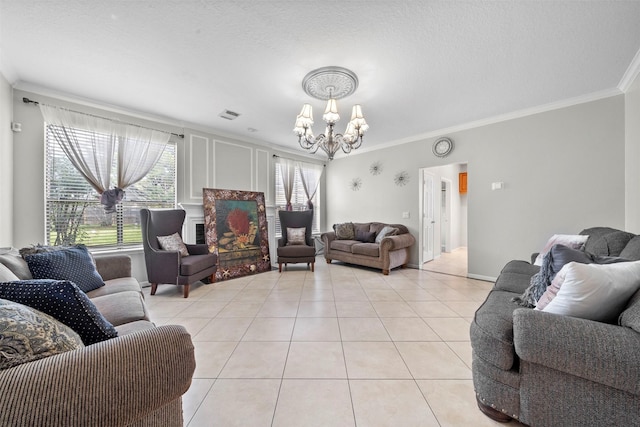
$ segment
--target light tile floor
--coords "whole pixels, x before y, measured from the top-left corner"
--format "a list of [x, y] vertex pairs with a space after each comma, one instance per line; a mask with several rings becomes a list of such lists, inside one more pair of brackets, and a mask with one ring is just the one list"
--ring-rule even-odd
[[436, 272], [466, 277], [468, 273], [467, 247], [459, 247], [447, 253], [443, 252], [439, 257], [431, 261], [424, 263], [422, 269], [427, 271]]
[[181, 289], [170, 285], [160, 285], [155, 296], [146, 295], [150, 313], [156, 324], [182, 324], [193, 336], [197, 365], [192, 384], [183, 401], [185, 425], [190, 427], [213, 426], [273, 427], [464, 426], [500, 426], [483, 415], [476, 406], [471, 375], [471, 350], [469, 340], [469, 325], [474, 312], [491, 288], [492, 283], [413, 269], [395, 269], [386, 277], [378, 271], [335, 263], [328, 265], [319, 257], [314, 274], [299, 265], [291, 265], [282, 273], [274, 271], [209, 285], [193, 284], [188, 300], [183, 299]]

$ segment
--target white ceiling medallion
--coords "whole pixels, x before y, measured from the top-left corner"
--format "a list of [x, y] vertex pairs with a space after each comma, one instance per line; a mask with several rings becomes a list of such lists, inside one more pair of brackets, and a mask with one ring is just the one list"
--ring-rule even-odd
[[349, 96], [354, 93], [358, 86], [358, 79], [355, 73], [345, 68], [333, 66], [319, 68], [310, 72], [304, 77], [302, 84], [303, 90], [310, 96], [320, 100], [339, 99]]

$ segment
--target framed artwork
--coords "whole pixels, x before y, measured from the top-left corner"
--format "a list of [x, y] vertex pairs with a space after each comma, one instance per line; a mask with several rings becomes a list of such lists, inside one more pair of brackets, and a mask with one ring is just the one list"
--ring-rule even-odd
[[224, 280], [272, 270], [269, 252], [269, 245], [264, 193], [260, 192], [203, 188], [203, 202], [205, 226], [205, 240], [210, 252], [217, 254], [219, 263], [216, 275], [216, 280]]

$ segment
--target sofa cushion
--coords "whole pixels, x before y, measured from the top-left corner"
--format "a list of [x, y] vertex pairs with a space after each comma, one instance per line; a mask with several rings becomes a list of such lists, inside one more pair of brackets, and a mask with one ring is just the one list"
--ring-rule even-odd
[[181, 256], [186, 257], [190, 255], [187, 248], [178, 232], [172, 234], [167, 236], [157, 236], [158, 243], [161, 249], [167, 251], [175, 251], [179, 252]]
[[635, 235], [631, 233], [623, 231], [614, 231], [614, 232], [606, 234], [601, 237], [594, 242], [594, 253], [598, 255], [615, 257], [619, 256], [629, 242]]
[[636, 235], [629, 241], [621, 252], [619, 256], [626, 259], [631, 260], [640, 260], [640, 235]]
[[0, 262], [10, 270], [21, 280], [28, 280], [33, 278], [28, 266], [26, 262], [17, 252], [14, 254], [9, 253], [0, 255]]
[[93, 291], [87, 292], [87, 296], [92, 299], [100, 296], [114, 294], [121, 292], [128, 291], [134, 291], [142, 294], [141, 288], [139, 282], [135, 278], [131, 277], [123, 277], [121, 278], [113, 279], [105, 281], [105, 286], [99, 288]]
[[96, 307], [106, 320], [114, 326], [118, 326], [127, 323], [139, 320], [150, 320], [144, 303], [142, 294], [134, 291], [125, 291], [118, 293], [96, 297], [91, 300]]
[[151, 321], [145, 320], [140, 320], [132, 322], [123, 324], [115, 327], [118, 333], [118, 336], [128, 335], [129, 334], [145, 330], [152, 329], [156, 327]]
[[626, 308], [621, 314], [618, 319], [618, 324], [622, 326], [630, 328], [640, 333], [640, 291], [637, 291], [630, 299]]
[[189, 276], [195, 274], [204, 270], [210, 267], [215, 264], [216, 260], [216, 254], [206, 254], [204, 255], [191, 255], [191, 256], [182, 258], [180, 268], [180, 274], [183, 276]]
[[640, 261], [635, 261], [608, 265], [584, 264], [572, 262], [563, 267], [563, 271], [566, 270], [564, 280], [560, 285], [556, 295], [541, 311], [604, 322], [612, 322], [619, 317], [632, 295], [640, 289]]
[[283, 257], [315, 257], [315, 247], [311, 246], [301, 245], [292, 245], [290, 246], [284, 246], [277, 248], [278, 256]]
[[330, 249], [340, 251], [351, 253], [352, 253], [351, 247], [355, 244], [357, 244], [362, 243], [356, 240], [335, 240], [330, 243]]
[[359, 254], [367, 256], [375, 257], [379, 257], [380, 251], [380, 245], [376, 243], [358, 243], [351, 246], [351, 250], [353, 254]]
[[350, 222], [346, 222], [348, 223], [334, 224], [333, 228], [336, 236], [336, 239], [341, 240], [355, 240], [355, 231], [354, 224]]
[[509, 292], [492, 290], [485, 301], [476, 312], [471, 327], [471, 340], [475, 355], [489, 363], [503, 370], [508, 370], [512, 368], [516, 359], [513, 341], [513, 311], [521, 307], [511, 300], [516, 294]]
[[49, 315], [15, 302], [0, 299], [0, 349], [0, 369], [5, 369], [25, 363], [80, 348], [84, 346], [80, 337], [70, 328]]
[[84, 344], [88, 345], [115, 337], [117, 333], [113, 326], [105, 319], [84, 292], [77, 287], [72, 281], [40, 280], [33, 279], [28, 281], [6, 282], [0, 283], [0, 298], [23, 304], [52, 316], [74, 330], [81, 337]]
[[57, 250], [25, 255], [25, 259], [28, 265], [34, 279], [45, 279], [68, 280], [74, 282], [82, 291], [87, 292], [96, 289], [104, 285], [104, 281], [97, 271], [92, 258], [87, 248], [81, 244], [76, 246]]
[[600, 239], [606, 235], [614, 232], [618, 232], [622, 230], [620, 230], [608, 227], [594, 227], [582, 230], [579, 234], [589, 236], [589, 237], [584, 247], [584, 250], [591, 253], [599, 255], [608, 255], [608, 249], [606, 245], [606, 241]]

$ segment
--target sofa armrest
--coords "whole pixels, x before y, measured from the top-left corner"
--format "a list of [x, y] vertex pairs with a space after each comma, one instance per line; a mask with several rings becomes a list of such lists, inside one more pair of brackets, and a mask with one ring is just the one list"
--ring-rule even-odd
[[381, 247], [381, 250], [388, 250], [388, 251], [406, 248], [412, 246], [416, 241], [413, 235], [409, 233], [404, 233], [406, 234], [396, 235], [384, 237], [380, 243]]
[[334, 231], [329, 231], [331, 232], [326, 232], [321, 234], [321, 238], [324, 244], [325, 244], [325, 248], [328, 247], [329, 243], [337, 238]]
[[635, 394], [640, 395], [640, 333], [625, 327], [566, 316], [562, 316], [529, 309], [516, 309], [513, 316], [514, 322], [514, 343], [516, 351], [521, 360], [540, 365]]
[[185, 244], [190, 255], [205, 255], [209, 253], [209, 249], [208, 245], [204, 244]]
[[127, 255], [106, 255], [102, 256], [98, 256], [94, 257], [97, 270], [103, 279], [105, 281], [118, 278], [131, 277], [131, 258]]
[[113, 426], [132, 425], [152, 412], [177, 399], [188, 390], [195, 367], [194, 348], [189, 334], [183, 326], [169, 325], [142, 331], [94, 344], [81, 349], [49, 357], [14, 367], [0, 372], [0, 425], [75, 426]]

